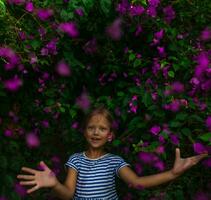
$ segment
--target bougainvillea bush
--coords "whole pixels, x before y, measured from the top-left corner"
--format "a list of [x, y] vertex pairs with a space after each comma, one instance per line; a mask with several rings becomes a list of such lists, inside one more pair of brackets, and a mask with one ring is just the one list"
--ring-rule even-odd
[[[40, 161], [44, 160], [47, 164], [57, 175], [62, 182], [65, 177], [64, 164], [72, 153], [83, 151], [85, 145], [81, 128], [81, 122], [84, 116], [93, 106], [104, 105], [113, 113], [115, 120], [116, 135], [110, 147], [110, 151], [122, 156], [140, 176], [147, 175], [170, 169], [173, 165], [176, 147], [180, 147], [182, 156], [185, 157], [206, 152], [211, 153], [211, 21], [211, 5], [209, 0], [183, 0], [179, 1], [151, 0], [53, 0], [35, 1], [19, 0], [0, 0], [0, 140], [0, 200], [37, 199], [53, 199], [50, 189], [41, 190], [26, 196], [26, 188], [19, 185], [16, 177], [22, 166], [37, 168]], [[175, 181], [164, 185], [150, 189], [132, 189], [117, 178], [117, 187], [120, 198], [125, 200], [136, 199], [186, 199], [211, 199], [211, 159], [208, 157]]]

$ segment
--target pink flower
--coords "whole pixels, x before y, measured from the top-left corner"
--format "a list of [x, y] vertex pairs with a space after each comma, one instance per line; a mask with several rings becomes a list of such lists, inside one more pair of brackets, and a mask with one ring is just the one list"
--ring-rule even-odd
[[201, 33], [201, 37], [200, 35], [201, 40], [206, 41], [210, 40], [211, 38], [211, 28], [207, 28], [209, 27], [205, 28]]
[[56, 67], [56, 71], [60, 76], [67, 77], [71, 75], [71, 71], [69, 65], [63, 60], [61, 61], [60, 61]]
[[7, 90], [12, 91], [13, 91], [13, 92], [18, 90], [22, 85], [22, 80], [20, 79], [16, 76], [15, 77], [8, 80], [4, 81], [4, 86]]
[[67, 33], [70, 37], [74, 38], [78, 36], [79, 34], [76, 24], [73, 22], [64, 22], [66, 23], [61, 23], [58, 28], [63, 32]]
[[156, 125], [155, 124], [152, 128], [151, 126], [150, 132], [154, 135], [158, 135], [161, 130], [160, 126]]
[[7, 137], [12, 137], [13, 133], [12, 130], [8, 129], [4, 131], [4, 135]]
[[163, 7], [163, 12], [165, 16], [166, 17], [164, 17], [166, 22], [169, 23], [175, 18], [175, 12], [170, 4], [169, 6], [168, 6], [164, 8]]
[[120, 40], [122, 35], [121, 24], [122, 24], [122, 20], [119, 18], [117, 18], [113, 23], [106, 28], [106, 32], [109, 37], [114, 40]]
[[26, 189], [21, 185], [19, 183], [15, 183], [15, 187], [14, 185], [15, 188], [14, 189], [17, 194], [21, 197], [25, 197], [27, 193], [26, 194]]
[[177, 135], [170, 134], [170, 138], [171, 142], [175, 145], [178, 145], [179, 143], [179, 139]]
[[83, 16], [84, 14], [84, 12], [82, 8], [79, 8], [75, 10], [75, 13], [80, 16]]
[[40, 143], [40, 141], [38, 137], [35, 133], [32, 132], [26, 135], [26, 142], [28, 147], [31, 148], [35, 148], [39, 147]]
[[96, 52], [97, 50], [97, 42], [96, 38], [94, 38], [90, 40], [83, 46], [83, 51], [84, 49], [85, 53], [90, 54], [92, 54]]
[[44, 21], [48, 20], [52, 15], [53, 17], [53, 10], [49, 9], [41, 9], [41, 8], [37, 10], [37, 15], [40, 20]]
[[73, 122], [71, 128], [76, 129], [79, 127], [79, 123], [77, 122]]
[[33, 12], [34, 8], [33, 2], [27, 2], [25, 6], [25, 9], [29, 12]]
[[207, 152], [207, 151], [203, 144], [202, 144], [198, 142], [197, 142], [193, 144], [193, 148], [195, 153], [199, 154]]
[[177, 81], [175, 82], [173, 82], [171, 86], [171, 89], [173, 93], [180, 93], [184, 92], [184, 86], [181, 82]]
[[84, 111], [88, 110], [91, 104], [88, 94], [86, 92], [82, 92], [82, 93], [76, 100], [76, 105]]
[[205, 160], [201, 163], [207, 167], [211, 168], [211, 158], [209, 158]]
[[144, 7], [143, 7], [139, 5], [131, 5], [129, 11], [131, 16], [139, 16], [143, 14], [145, 10]]
[[211, 131], [211, 116], [208, 116], [205, 122], [207, 128]]

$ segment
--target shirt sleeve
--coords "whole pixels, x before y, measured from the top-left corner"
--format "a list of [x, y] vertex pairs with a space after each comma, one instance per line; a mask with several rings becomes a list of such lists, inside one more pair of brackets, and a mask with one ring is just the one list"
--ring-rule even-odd
[[66, 171], [67, 170], [67, 166], [68, 167], [75, 169], [78, 173], [79, 168], [79, 164], [78, 160], [79, 162], [79, 157], [77, 156], [80, 156], [76, 153], [72, 155], [71, 155], [68, 160], [65, 164], [64, 166]]
[[119, 178], [119, 169], [120, 169], [125, 166], [129, 166], [131, 165], [126, 162], [125, 161], [122, 157], [118, 156], [118, 158], [116, 168], [116, 174]]

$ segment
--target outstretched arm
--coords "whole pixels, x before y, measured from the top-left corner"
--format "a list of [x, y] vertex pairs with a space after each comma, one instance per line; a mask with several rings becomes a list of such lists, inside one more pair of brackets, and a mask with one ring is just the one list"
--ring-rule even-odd
[[40, 162], [40, 164], [43, 169], [43, 171], [33, 169], [25, 167], [22, 167], [22, 171], [23, 171], [29, 174], [28, 175], [24, 174], [19, 174], [16, 178], [21, 179], [20, 184], [24, 186], [31, 186], [31, 188], [27, 190], [28, 194], [42, 188], [51, 188], [54, 192], [55, 195], [64, 200], [68, 200], [73, 197], [75, 189], [76, 181], [77, 177], [77, 173], [74, 169], [70, 168], [69, 167], [68, 172], [66, 180], [64, 184], [64, 185], [59, 182], [52, 170], [48, 168], [48, 167], [44, 162]]
[[195, 165], [201, 160], [205, 157], [207, 156], [207, 154], [203, 154], [186, 158], [181, 158], [180, 155], [180, 151], [178, 147], [176, 150], [176, 155], [174, 165], [172, 169], [171, 170], [160, 173], [153, 175], [146, 176], [140, 177], [131, 169], [128, 167], [123, 167], [119, 170], [119, 174], [122, 179], [127, 183], [136, 188], [147, 188], [159, 185], [175, 179], [183, 173], [188, 169]]

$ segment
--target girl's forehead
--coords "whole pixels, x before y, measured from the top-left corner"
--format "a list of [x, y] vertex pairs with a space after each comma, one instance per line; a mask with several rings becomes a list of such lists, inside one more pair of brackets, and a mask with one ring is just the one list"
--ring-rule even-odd
[[89, 119], [88, 124], [94, 124], [92, 123], [97, 124], [95, 123], [99, 124], [103, 124], [107, 126], [111, 125], [110, 124], [109, 122], [104, 115], [100, 114], [98, 114], [93, 116]]

